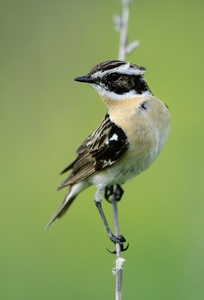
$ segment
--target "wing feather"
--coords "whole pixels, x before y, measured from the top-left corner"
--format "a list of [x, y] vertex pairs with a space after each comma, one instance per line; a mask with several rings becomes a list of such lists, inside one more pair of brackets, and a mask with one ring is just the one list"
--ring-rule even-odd
[[73, 170], [68, 177], [61, 184], [58, 189], [60, 189], [68, 185], [75, 184], [110, 166], [120, 159], [120, 158], [128, 148], [128, 142], [127, 137], [123, 130], [111, 121], [108, 112], [103, 121], [98, 127], [80, 146], [77, 151], [77, 156], [75, 160], [67, 167], [61, 172], [61, 174], [71, 169]]

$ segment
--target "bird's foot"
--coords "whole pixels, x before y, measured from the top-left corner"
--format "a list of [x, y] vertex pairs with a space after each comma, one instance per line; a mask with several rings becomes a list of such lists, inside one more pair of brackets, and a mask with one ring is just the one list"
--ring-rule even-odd
[[[124, 246], [124, 242], [125, 244], [126, 240], [123, 235], [120, 235], [116, 236], [112, 235], [110, 238], [111, 241], [115, 244], [119, 244], [120, 248], [121, 253], [122, 252], [126, 251], [129, 247], [129, 242], [125, 248]], [[107, 249], [110, 253], [115, 254], [116, 254], [116, 250], [111, 250]]]
[[114, 186], [113, 185], [111, 186], [107, 186], [105, 189], [105, 194], [104, 196], [106, 200], [110, 203], [112, 203], [112, 199], [111, 199], [114, 194], [114, 196], [116, 201], [120, 201], [124, 192], [121, 186], [122, 185], [116, 185], [114, 190]]

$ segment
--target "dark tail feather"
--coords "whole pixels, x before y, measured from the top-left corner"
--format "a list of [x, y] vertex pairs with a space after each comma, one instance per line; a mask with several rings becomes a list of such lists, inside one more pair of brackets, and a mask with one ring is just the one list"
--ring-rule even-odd
[[70, 206], [73, 202], [76, 197], [76, 196], [69, 197], [71, 190], [70, 190], [67, 195], [59, 209], [58, 209], [49, 222], [46, 226], [45, 229], [46, 230], [50, 227], [55, 220], [61, 218], [66, 212], [68, 210]]

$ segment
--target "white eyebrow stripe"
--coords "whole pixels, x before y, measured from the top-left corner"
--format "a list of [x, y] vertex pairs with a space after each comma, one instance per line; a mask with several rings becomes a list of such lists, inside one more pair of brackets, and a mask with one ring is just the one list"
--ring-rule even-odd
[[104, 71], [98, 71], [90, 75], [94, 78], [100, 77], [104, 76], [108, 74], [115, 73], [115, 72], [120, 74], [135, 75], [143, 75], [145, 72], [145, 70], [143, 70], [135, 68], [130, 67], [130, 63], [129, 62], [125, 64], [120, 66], [119, 67]]

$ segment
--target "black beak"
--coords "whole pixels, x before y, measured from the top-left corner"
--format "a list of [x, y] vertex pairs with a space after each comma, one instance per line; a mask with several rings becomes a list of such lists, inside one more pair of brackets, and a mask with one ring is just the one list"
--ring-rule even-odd
[[84, 76], [77, 77], [73, 80], [80, 82], [89, 83], [93, 83], [91, 84], [95, 83], [94, 79], [89, 76], [91, 75], [86, 75]]

